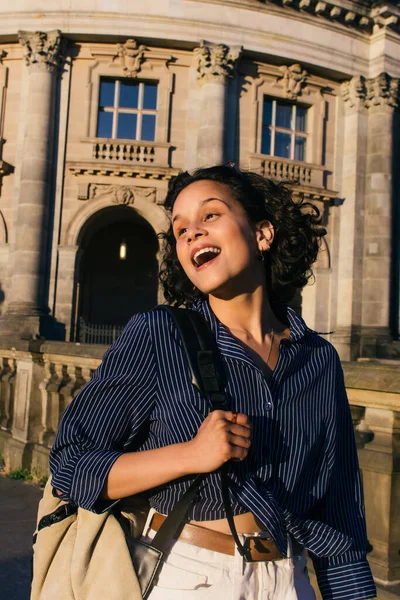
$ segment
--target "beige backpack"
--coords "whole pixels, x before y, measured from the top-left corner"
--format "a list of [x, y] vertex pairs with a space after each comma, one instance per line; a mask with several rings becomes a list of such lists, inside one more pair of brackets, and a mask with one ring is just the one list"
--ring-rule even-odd
[[[33, 547], [33, 577], [30, 600], [141, 600], [142, 596], [125, 539], [125, 535], [117, 518], [110, 512], [96, 514], [78, 507], [77, 512], [36, 532], [36, 540]], [[39, 504], [37, 524], [45, 516], [49, 515], [67, 503], [53, 496], [52, 492], [51, 479], [46, 484], [43, 497]], [[122, 513], [131, 522], [131, 533], [141, 535], [145, 513], [143, 510], [133, 513]]]

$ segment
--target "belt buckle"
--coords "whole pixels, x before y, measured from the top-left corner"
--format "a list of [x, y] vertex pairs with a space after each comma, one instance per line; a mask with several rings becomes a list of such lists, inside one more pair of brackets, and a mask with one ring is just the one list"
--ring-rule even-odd
[[[270, 558], [268, 555], [272, 553], [263, 545], [262, 541], [268, 541], [273, 542], [273, 538], [267, 537], [269, 538], [262, 537], [258, 535], [246, 535], [243, 546], [245, 550], [244, 556], [244, 560], [248, 563], [252, 563], [265, 562], [271, 560], [278, 561], [276, 560], [281, 560], [285, 557], [281, 556], [280, 558]], [[259, 558], [254, 558], [252, 554], [252, 549], [254, 549], [261, 553], [265, 553], [265, 557]], [[254, 543], [252, 548], [251, 544], [252, 539]]]

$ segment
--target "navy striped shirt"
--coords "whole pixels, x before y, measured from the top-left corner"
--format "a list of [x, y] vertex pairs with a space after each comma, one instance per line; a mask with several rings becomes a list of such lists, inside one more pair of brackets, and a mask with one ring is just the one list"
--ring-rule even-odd
[[[228, 381], [227, 390], [228, 408], [248, 415], [253, 427], [251, 450], [245, 461], [230, 463], [231, 499], [235, 515], [251, 511], [274, 539], [281, 551], [286, 555], [288, 531], [310, 551], [324, 600], [360, 600], [374, 597], [376, 593], [366, 555], [366, 537], [363, 501], [353, 428], [340, 362], [334, 347], [307, 327], [302, 319], [291, 309], [286, 313], [291, 337], [281, 340], [278, 363], [271, 378], [267, 379], [242, 346], [215, 317], [207, 302], [199, 302], [195, 308], [205, 316], [211, 326], [223, 359]], [[64, 413], [50, 457], [53, 485], [62, 492], [62, 497], [92, 511], [101, 512], [110, 508], [113, 503], [99, 498], [110, 468], [121, 454], [128, 451], [143, 451], [193, 439], [210, 408], [208, 402], [191, 384], [188, 366], [177, 331], [168, 314], [162, 311], [136, 314], [129, 322], [121, 336], [106, 352], [102, 362], [91, 380], [79, 393]], [[218, 474], [210, 473], [189, 513], [189, 518], [200, 521], [225, 518]], [[150, 504], [159, 512], [167, 515], [195, 476], [187, 476], [149, 491]]]

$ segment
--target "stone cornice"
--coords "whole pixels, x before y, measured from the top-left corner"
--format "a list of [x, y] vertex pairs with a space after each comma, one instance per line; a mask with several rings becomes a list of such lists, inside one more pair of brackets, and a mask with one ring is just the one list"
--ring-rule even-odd
[[105, 164], [100, 164], [96, 161], [67, 161], [67, 167], [71, 175], [78, 176], [82, 175], [116, 177], [120, 178], [123, 177], [139, 179], [169, 180], [179, 174], [179, 169], [167, 167], [162, 167], [121, 165], [120, 163], [112, 162]]
[[206, 2], [217, 4], [230, 4], [234, 7], [260, 10], [263, 5], [267, 11], [269, 7], [279, 7], [292, 12], [304, 13], [354, 29], [367, 34], [371, 34], [383, 29], [390, 29], [400, 34], [400, 8], [393, 2], [380, 2], [380, 5], [372, 8], [363, 2], [357, 2], [350, 0], [261, 0], [191, 0], [195, 2]]
[[392, 77], [386, 73], [382, 73], [375, 78], [367, 79], [362, 76], [353, 77], [350, 81], [343, 83], [341, 87], [341, 94], [345, 104], [351, 108], [355, 106], [364, 106], [368, 108], [375, 106], [384, 105], [396, 108], [399, 106], [400, 94], [400, 80]]
[[62, 62], [62, 38], [60, 30], [54, 30], [49, 32], [35, 31], [37, 32], [21, 31], [18, 32], [19, 43], [23, 46], [25, 62], [28, 67], [36, 69], [52, 71], [59, 67]]

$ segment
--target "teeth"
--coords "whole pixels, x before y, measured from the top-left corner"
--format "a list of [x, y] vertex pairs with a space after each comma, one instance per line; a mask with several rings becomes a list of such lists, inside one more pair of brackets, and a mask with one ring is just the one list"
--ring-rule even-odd
[[197, 258], [202, 254], [209, 252], [215, 253], [217, 255], [222, 251], [218, 248], [212, 247], [206, 247], [208, 248], [204, 248], [195, 253], [194, 257], [193, 255], [193, 260], [196, 265], [198, 265]]

